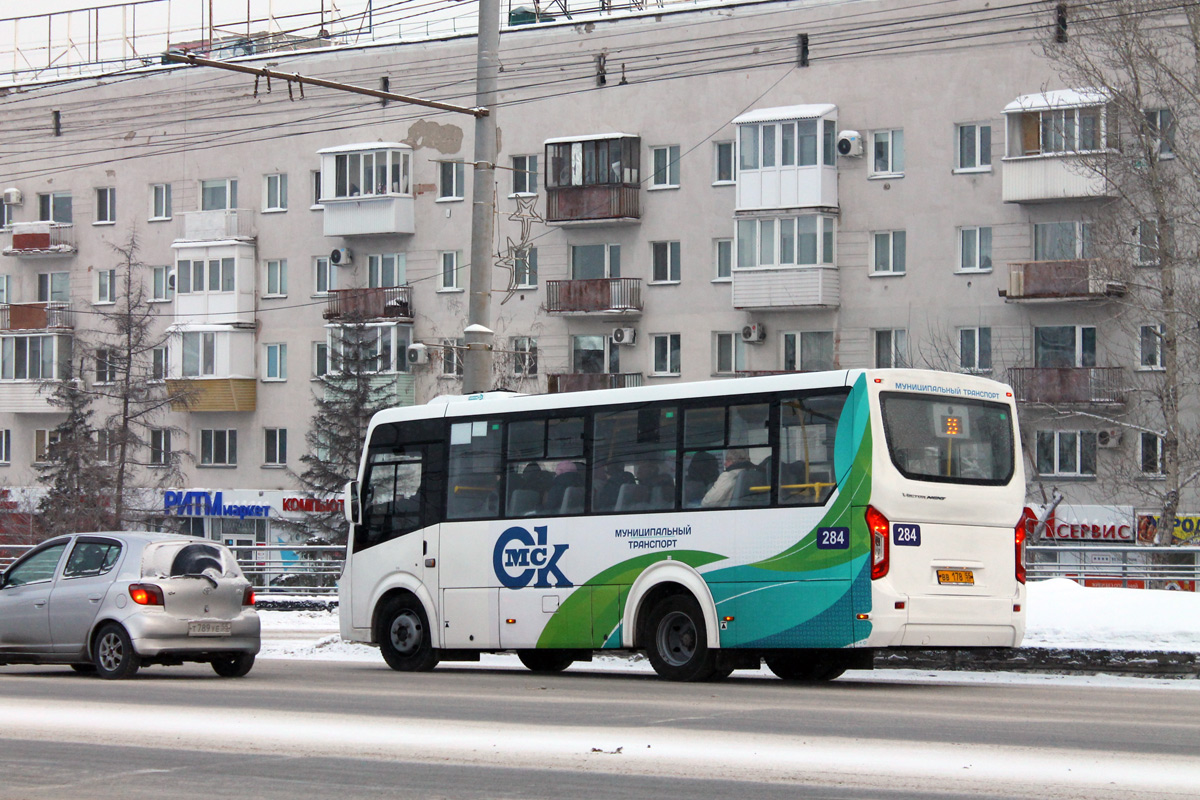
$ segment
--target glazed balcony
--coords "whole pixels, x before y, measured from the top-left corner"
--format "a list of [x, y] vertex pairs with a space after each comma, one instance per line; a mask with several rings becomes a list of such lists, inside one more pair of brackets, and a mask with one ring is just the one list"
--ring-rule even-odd
[[12, 331], [26, 330], [72, 329], [74, 325], [73, 313], [68, 304], [60, 302], [45, 302], [43, 303], [11, 304], [0, 304], [0, 330]]
[[643, 373], [551, 373], [547, 375], [549, 393], [573, 392], [606, 389], [639, 387], [643, 385]]
[[1124, 283], [1107, 279], [1107, 272], [1099, 261], [1088, 259], [1018, 262], [1009, 264], [1009, 285], [1005, 296], [1008, 301], [1077, 301], [1100, 300], [1124, 295], [1126, 291]]
[[1085, 367], [1035, 368], [1010, 368], [1008, 378], [1018, 402], [1049, 405], [1121, 405], [1125, 403], [1126, 388], [1123, 367]]
[[11, 224], [12, 238], [11, 244], [2, 251], [5, 256], [30, 257], [63, 257], [72, 256], [77, 253], [74, 234], [74, 228], [71, 224], [42, 221], [38, 222], [15, 223]]
[[551, 313], [608, 315], [623, 317], [640, 315], [642, 311], [641, 279], [633, 278], [598, 278], [600, 279], [552, 280], [546, 282], [546, 310]]
[[368, 320], [395, 319], [411, 321], [413, 316], [412, 305], [412, 286], [376, 288], [362, 288], [331, 291], [322, 316], [328, 320], [340, 320], [351, 319]]

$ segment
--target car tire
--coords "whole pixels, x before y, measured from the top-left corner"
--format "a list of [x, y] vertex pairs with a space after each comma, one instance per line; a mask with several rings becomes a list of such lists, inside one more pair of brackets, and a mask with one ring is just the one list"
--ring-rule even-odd
[[216, 674], [225, 678], [238, 678], [247, 675], [251, 670], [255, 662], [255, 655], [251, 653], [237, 653], [212, 659], [211, 665]]
[[432, 645], [432, 639], [427, 616], [421, 602], [410, 595], [392, 598], [384, 603], [377, 615], [375, 637], [385, 661], [393, 670], [405, 672], [417, 672], [433, 670], [439, 660], [437, 652]]
[[69, 666], [77, 673], [91, 675], [96, 673], [96, 665], [93, 663], [76, 663]]
[[95, 637], [93, 649], [93, 661], [98, 677], [114, 680], [132, 677], [140, 667], [141, 659], [134, 649], [131, 638], [122, 626], [111, 622], [102, 626]]
[[656, 673], [662, 678], [673, 681], [694, 682], [710, 680], [717, 674], [717, 652], [708, 647], [706, 626], [700, 606], [691, 595], [680, 594], [665, 598], [651, 609], [645, 629], [645, 641], [647, 656]]
[[517, 657], [525, 667], [535, 673], [549, 674], [562, 672], [570, 666], [576, 660], [568, 652], [557, 650], [520, 650]]

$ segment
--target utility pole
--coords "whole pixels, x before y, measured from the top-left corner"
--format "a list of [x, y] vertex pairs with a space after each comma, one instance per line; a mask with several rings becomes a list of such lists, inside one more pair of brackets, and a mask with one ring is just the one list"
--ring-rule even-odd
[[475, 117], [471, 244], [468, 308], [468, 324], [465, 330], [465, 341], [463, 389], [465, 394], [487, 391], [491, 384], [494, 333], [491, 329], [492, 251], [495, 203], [495, 160], [497, 156], [495, 105], [497, 91], [499, 59], [499, 0], [480, 0], [478, 14], [476, 92], [476, 107], [490, 109], [490, 114]]

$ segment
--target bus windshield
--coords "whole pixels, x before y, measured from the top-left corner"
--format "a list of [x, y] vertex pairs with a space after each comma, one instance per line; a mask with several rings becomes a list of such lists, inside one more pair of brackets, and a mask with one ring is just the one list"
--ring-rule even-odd
[[1014, 473], [1014, 446], [1012, 414], [1008, 405], [983, 401], [954, 399], [938, 396], [883, 392], [880, 397], [885, 434], [892, 462], [905, 477], [923, 481], [998, 486], [1008, 484]]

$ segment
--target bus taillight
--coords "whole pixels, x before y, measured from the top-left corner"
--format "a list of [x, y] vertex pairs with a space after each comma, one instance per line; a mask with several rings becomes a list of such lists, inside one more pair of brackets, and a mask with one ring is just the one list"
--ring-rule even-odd
[[1025, 507], [1021, 517], [1015, 528], [1015, 577], [1018, 582], [1024, 584], [1026, 580], [1025, 547], [1030, 523], [1036, 523], [1037, 519], [1036, 515], [1030, 507]]
[[886, 516], [872, 506], [868, 506], [865, 513], [866, 523], [871, 534], [872, 550], [872, 561], [871, 578], [875, 580], [886, 576], [889, 570], [889, 537], [890, 523]]

